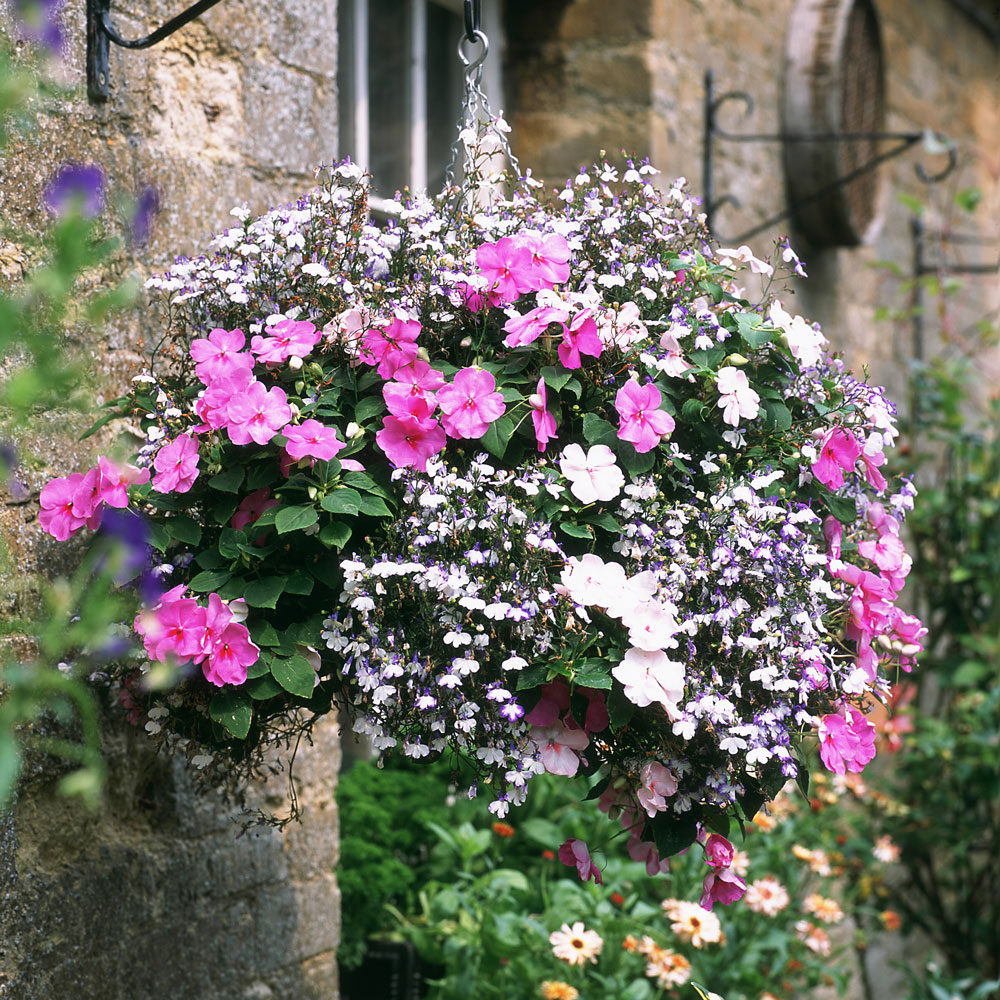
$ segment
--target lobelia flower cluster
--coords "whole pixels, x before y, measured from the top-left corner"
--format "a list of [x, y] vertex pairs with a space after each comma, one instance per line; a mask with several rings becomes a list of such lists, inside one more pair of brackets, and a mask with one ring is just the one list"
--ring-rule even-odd
[[[533, 774], [600, 774], [593, 796], [628, 836], [628, 852], [654, 874], [696, 840], [706, 852], [705, 906], [738, 898], [745, 888], [723, 834], [730, 817], [748, 818], [803, 766], [810, 745], [833, 772], [860, 771], [875, 753], [866, 705], [886, 695], [886, 670], [909, 669], [925, 630], [895, 604], [909, 567], [899, 529], [916, 491], [906, 482], [889, 486], [880, 470], [895, 434], [893, 404], [827, 353], [824, 335], [769, 294], [804, 270], [787, 243], [779, 244], [780, 272], [747, 250], [714, 248], [682, 181], [660, 190], [648, 163], [629, 162], [625, 171], [601, 162], [548, 195], [528, 176], [492, 204], [399, 196], [387, 224], [368, 219], [364, 178], [350, 162], [333, 166], [313, 194], [254, 220], [238, 209], [238, 225], [214, 239], [208, 255], [179, 262], [148, 285], [161, 299], [164, 335], [150, 366], [112, 410], [139, 423], [146, 442], [127, 472], [109, 472], [109, 490], [151, 519], [169, 592], [136, 620], [147, 657], [127, 689], [154, 714], [156, 734], [206, 758], [228, 746], [244, 757], [287, 731], [291, 710], [348, 706], [356, 731], [416, 758], [453, 752], [473, 762], [498, 818], [524, 798]], [[60, 538], [97, 518], [88, 496], [112, 496], [86, 477], [46, 488], [44, 525]], [[181, 682], [164, 696], [140, 683], [156, 661], [179, 667]], [[600, 876], [585, 844], [572, 840], [560, 855], [584, 877]]]

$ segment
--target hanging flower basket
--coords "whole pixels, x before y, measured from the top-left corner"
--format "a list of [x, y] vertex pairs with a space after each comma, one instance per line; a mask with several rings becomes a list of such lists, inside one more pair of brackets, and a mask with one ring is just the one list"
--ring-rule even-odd
[[[823, 764], [836, 772], [859, 771], [875, 754], [865, 705], [886, 693], [884, 669], [909, 668], [923, 629], [894, 604], [909, 566], [898, 532], [915, 490], [907, 483], [888, 486], [879, 468], [895, 435], [892, 403], [827, 354], [823, 334], [771, 298], [803, 269], [787, 244], [779, 245], [780, 273], [748, 251], [714, 248], [682, 183], [660, 191], [648, 162], [623, 171], [601, 162], [550, 197], [527, 177], [489, 205], [456, 196], [400, 198], [386, 227], [370, 222], [362, 173], [350, 163], [335, 165], [309, 197], [223, 232], [205, 256], [180, 261], [148, 285], [161, 301], [164, 331], [144, 372], [108, 415], [135, 420], [146, 440], [132, 466], [111, 463], [49, 484], [42, 494], [42, 526], [61, 539], [100, 520], [102, 509], [125, 506], [147, 518], [164, 591], [134, 619], [143, 655], [119, 674], [124, 699], [154, 737], [210, 770], [252, 765], [336, 705], [381, 750], [422, 758], [454, 753], [472, 764], [498, 818], [524, 799], [535, 774], [600, 774], [591, 796], [628, 833], [628, 851], [652, 873], [701, 836], [709, 865], [705, 902], [736, 898], [743, 889], [727, 862], [729, 820], [749, 820], [789, 777], [805, 778], [805, 752], [818, 741]], [[585, 844], [569, 841], [560, 854], [586, 878], [598, 874]]]

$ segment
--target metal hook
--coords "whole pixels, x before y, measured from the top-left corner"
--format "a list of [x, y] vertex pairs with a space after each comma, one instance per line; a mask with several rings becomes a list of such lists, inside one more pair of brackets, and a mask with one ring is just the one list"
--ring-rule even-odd
[[915, 171], [919, 179], [923, 182], [929, 184], [937, 183], [945, 179], [956, 168], [958, 161], [958, 155], [956, 145], [950, 144], [947, 150], [948, 162], [940, 172], [933, 174], [928, 174], [921, 163], [916, 164]]
[[460, 37], [457, 47], [458, 56], [464, 68], [466, 81], [473, 81], [478, 85], [482, 76], [484, 63], [489, 51], [489, 44], [487, 36], [481, 30], [475, 30], [475, 36], [472, 40], [472, 44], [482, 43], [482, 51], [474, 60], [467, 57], [463, 48], [467, 41], [465, 36]]

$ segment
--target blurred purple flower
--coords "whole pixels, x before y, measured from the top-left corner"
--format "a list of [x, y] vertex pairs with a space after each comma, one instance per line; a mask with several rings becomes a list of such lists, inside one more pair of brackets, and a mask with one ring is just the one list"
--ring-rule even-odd
[[29, 498], [30, 493], [16, 473], [18, 462], [16, 449], [9, 443], [5, 441], [0, 441], [0, 480], [7, 488], [14, 503], [21, 503]]
[[45, 189], [44, 200], [47, 207], [52, 214], [62, 217], [72, 212], [79, 212], [84, 218], [91, 219], [97, 217], [103, 211], [105, 180], [103, 172], [97, 165], [68, 162], [63, 164]]
[[57, 57], [61, 54], [64, 40], [64, 33], [58, 18], [59, 11], [63, 5], [63, 0], [12, 0], [12, 12], [18, 36], [21, 40], [38, 43], [47, 48], [52, 56]]
[[133, 244], [139, 246], [145, 244], [149, 237], [154, 220], [160, 209], [159, 198], [155, 189], [150, 185], [146, 185], [138, 197], [130, 223], [130, 231]]
[[150, 529], [146, 519], [127, 508], [122, 509], [105, 507], [98, 534], [105, 542], [106, 554], [113, 578], [117, 584], [122, 585], [138, 578], [137, 583], [144, 601], [154, 602], [162, 594], [163, 588], [151, 567]]

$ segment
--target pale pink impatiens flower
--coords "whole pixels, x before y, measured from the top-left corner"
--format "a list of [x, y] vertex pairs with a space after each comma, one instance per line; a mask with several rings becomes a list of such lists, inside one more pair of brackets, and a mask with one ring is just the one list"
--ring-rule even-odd
[[675, 421], [669, 414], [659, 408], [662, 400], [659, 390], [652, 384], [641, 385], [633, 377], [616, 393], [615, 406], [620, 418], [618, 437], [633, 444], [637, 452], [644, 453], [656, 447], [664, 437], [674, 431]]
[[622, 609], [621, 618], [623, 625], [629, 629], [629, 640], [634, 646], [647, 651], [653, 651], [675, 647], [677, 643], [675, 636], [678, 630], [678, 625], [673, 608], [655, 600], [644, 600], [631, 603]]
[[579, 752], [586, 748], [590, 741], [585, 731], [581, 729], [571, 729], [560, 723], [544, 727], [531, 727], [530, 738], [538, 749], [540, 761], [548, 773], [569, 776], [576, 775], [580, 762]]
[[656, 761], [647, 761], [643, 766], [640, 773], [640, 784], [636, 792], [639, 804], [649, 817], [654, 817], [656, 813], [666, 809], [666, 799], [674, 795], [678, 787], [675, 774], [668, 768]]
[[335, 429], [324, 425], [314, 419], [307, 419], [302, 424], [283, 428], [283, 432], [287, 440], [285, 450], [290, 457], [296, 460], [311, 458], [327, 461], [333, 458], [345, 447], [345, 443], [339, 440]]
[[489, 371], [475, 367], [466, 367], [455, 374], [453, 383], [440, 389], [437, 394], [437, 401], [442, 413], [441, 421], [447, 434], [453, 438], [466, 439], [479, 439], [485, 434], [491, 424], [503, 414], [506, 408], [501, 393], [497, 392], [495, 378]]
[[157, 473], [152, 483], [152, 488], [163, 495], [172, 492], [181, 493], [188, 492], [199, 475], [198, 464], [198, 444], [190, 434], [184, 433], [162, 446], [156, 454], [152, 465]]
[[265, 445], [292, 420], [292, 413], [285, 392], [276, 385], [267, 391], [262, 383], [255, 381], [242, 393], [231, 400], [228, 405], [228, 435], [235, 445], [246, 445], [252, 441], [260, 445]]
[[723, 421], [734, 427], [738, 426], [740, 419], [753, 419], [758, 415], [760, 397], [749, 385], [746, 374], [734, 366], [727, 366], [720, 369], [717, 374], [717, 388], [721, 396], [717, 405], [723, 409]]
[[607, 501], [618, 496], [625, 482], [624, 474], [616, 465], [614, 453], [605, 445], [593, 445], [585, 454], [580, 444], [572, 443], [562, 451], [559, 462], [561, 472], [570, 482], [570, 489], [574, 496], [584, 504], [590, 504], [598, 500]]
[[544, 378], [540, 378], [537, 384], [535, 393], [527, 398], [532, 410], [531, 415], [535, 432], [538, 451], [545, 453], [548, 441], [555, 437], [557, 428], [556, 419], [549, 411], [547, 407], [547, 393]]
[[569, 867], [575, 867], [581, 881], [586, 882], [593, 878], [594, 882], [599, 885], [603, 884], [601, 873], [593, 861], [588, 847], [585, 841], [575, 838], [570, 838], [561, 845], [558, 851], [558, 858], [565, 865]]
[[675, 719], [679, 716], [678, 703], [683, 696], [685, 676], [683, 663], [670, 660], [662, 650], [649, 651], [631, 647], [625, 654], [621, 662], [612, 669], [612, 676], [623, 685], [626, 698], [641, 708], [655, 703], [662, 705], [670, 718]]
[[843, 775], [847, 771], [859, 774], [875, 756], [875, 727], [863, 714], [852, 706], [844, 706], [842, 713], [827, 715], [822, 718], [818, 730], [821, 760], [828, 770]]

